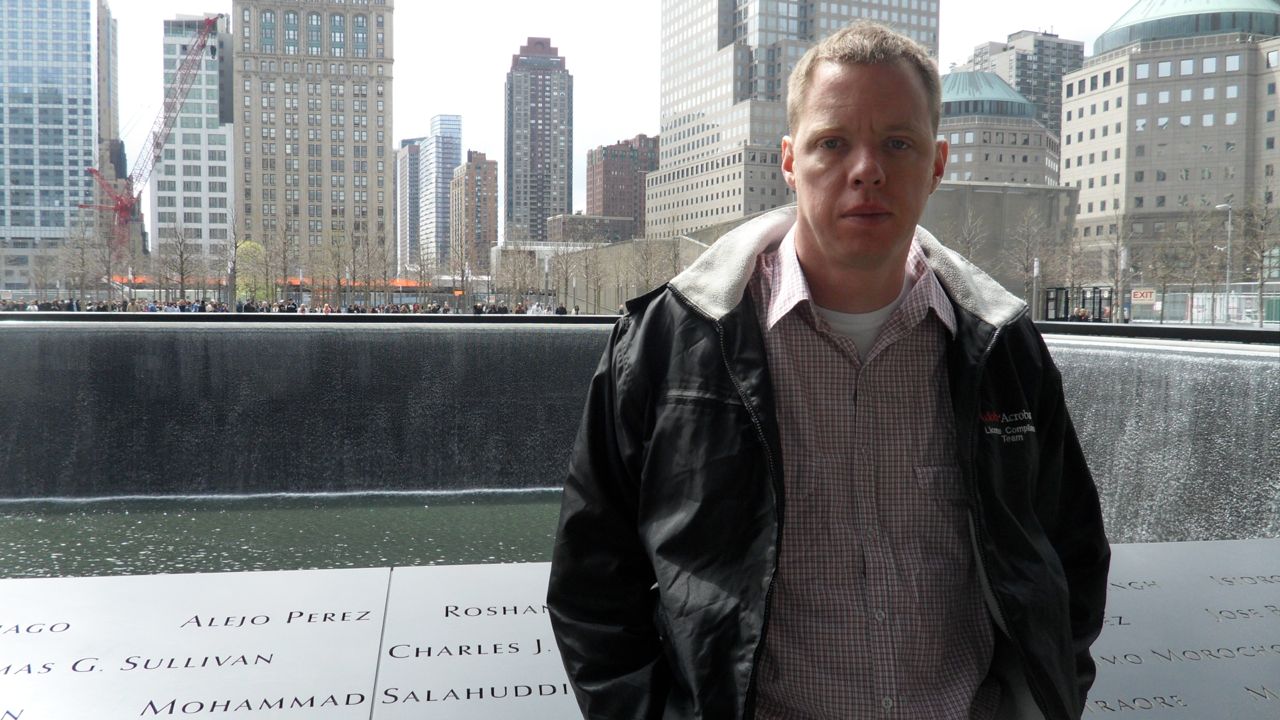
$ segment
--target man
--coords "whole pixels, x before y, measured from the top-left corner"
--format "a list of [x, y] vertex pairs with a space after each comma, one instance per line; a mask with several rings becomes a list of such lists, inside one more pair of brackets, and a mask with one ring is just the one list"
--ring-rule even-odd
[[1078, 718], [1095, 672], [1088, 648], [1101, 629], [1109, 555], [1094, 487], [1065, 408], [1059, 375], [1023, 304], [916, 225], [945, 168], [948, 148], [936, 135], [941, 106], [937, 68], [918, 45], [876, 24], [858, 24], [822, 42], [799, 61], [788, 86], [790, 136], [782, 140], [782, 171], [797, 196], [796, 206], [770, 212], [728, 233], [670, 284], [628, 303], [593, 381], [566, 485], [547, 598], [554, 630], [582, 711], [589, 718]]

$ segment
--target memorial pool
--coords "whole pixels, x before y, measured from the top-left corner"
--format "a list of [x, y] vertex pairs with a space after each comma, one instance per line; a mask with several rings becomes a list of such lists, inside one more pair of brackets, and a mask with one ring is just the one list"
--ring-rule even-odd
[[113, 575], [342, 568], [549, 561], [559, 507], [559, 490], [501, 492], [308, 495], [277, 495], [0, 502], [0, 578]]

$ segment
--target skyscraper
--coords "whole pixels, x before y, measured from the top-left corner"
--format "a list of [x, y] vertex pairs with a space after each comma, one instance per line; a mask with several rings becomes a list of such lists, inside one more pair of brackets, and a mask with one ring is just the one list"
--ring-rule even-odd
[[977, 46], [966, 65], [955, 69], [995, 73], [1038, 108], [1036, 118], [1056, 135], [1061, 132], [1062, 76], [1079, 69], [1083, 62], [1083, 42], [1061, 39], [1055, 34], [1023, 30], [1009, 35], [1006, 43], [987, 43]]
[[[54, 253], [67, 241], [70, 226], [85, 220], [92, 231], [93, 215], [76, 210], [77, 204], [99, 202], [96, 185], [84, 170], [99, 163], [99, 132], [110, 133], [111, 124], [100, 122], [101, 106], [96, 72], [98, 19], [107, 7], [93, 0], [0, 0], [0, 66], [4, 71], [0, 81], [5, 113], [0, 119], [5, 164], [0, 199], [0, 290], [30, 294], [54, 284]], [[115, 56], [109, 52], [102, 60], [109, 65]], [[104, 18], [106, 28], [112, 27], [109, 18]], [[109, 226], [110, 216], [101, 221]]]
[[572, 77], [566, 68], [565, 60], [547, 38], [530, 37], [513, 58], [505, 85], [505, 241], [512, 242], [542, 241], [546, 239], [546, 219], [554, 215], [572, 212], [573, 92]]
[[382, 263], [395, 263], [392, 231], [393, 173], [393, 0], [308, 0], [233, 0], [235, 87], [240, 95], [237, 140], [238, 183], [236, 220], [242, 240], [260, 243], [271, 253], [272, 246], [292, 248], [311, 276], [335, 278], [379, 275]]
[[639, 135], [631, 139], [593, 149], [588, 152], [586, 168], [587, 172], [587, 215], [620, 218], [632, 218], [634, 224], [622, 233], [625, 238], [643, 237], [645, 210], [645, 175], [658, 167], [659, 138]]
[[396, 277], [404, 277], [408, 271], [416, 269], [421, 261], [420, 246], [420, 142], [423, 137], [402, 140], [396, 154], [396, 172], [397, 252]]
[[809, 46], [859, 17], [879, 21], [917, 40], [936, 56], [938, 44], [938, 2], [934, 0], [855, 0], [839, 3], [815, 3], [792, 0], [665, 0], [662, 5], [661, 148], [658, 170], [648, 175], [646, 198], [646, 235], [651, 238], [673, 237], [782, 205], [794, 199], [779, 170], [779, 142], [787, 130], [785, 95], [789, 72]]
[[455, 168], [461, 163], [461, 117], [457, 115], [437, 115], [430, 119], [430, 134], [419, 141], [420, 150], [419, 163], [419, 240], [423, 261], [432, 267], [443, 268], [448, 265], [450, 236], [450, 188]]
[[490, 252], [497, 244], [497, 199], [498, 195], [497, 162], [486, 158], [484, 153], [468, 150], [465, 162], [454, 170], [451, 182], [451, 250], [450, 273], [457, 277], [464, 271], [469, 275], [484, 275], [490, 272]]
[[[97, 140], [99, 147], [97, 166], [107, 179], [123, 179], [129, 172], [120, 135], [119, 119], [118, 38], [117, 22], [112, 16], [106, 0], [97, 0], [97, 58], [96, 69], [98, 105], [98, 131]], [[123, 191], [123, 182], [117, 185]]]
[[[225, 271], [230, 233], [231, 209], [235, 201], [235, 131], [219, 111], [224, 106], [222, 94], [231, 90], [220, 87], [221, 63], [229, 60], [214, 50], [216, 39], [211, 38], [174, 128], [151, 175], [152, 248], [157, 254], [158, 267], [152, 271], [173, 281], [175, 273], [187, 274], [197, 272], [203, 277], [215, 269], [213, 262], [219, 260]], [[204, 17], [180, 16], [163, 22], [164, 81], [166, 86], [173, 81], [174, 69], [180, 66], [191, 42], [204, 26]], [[218, 23], [218, 33], [226, 33], [227, 18]]]

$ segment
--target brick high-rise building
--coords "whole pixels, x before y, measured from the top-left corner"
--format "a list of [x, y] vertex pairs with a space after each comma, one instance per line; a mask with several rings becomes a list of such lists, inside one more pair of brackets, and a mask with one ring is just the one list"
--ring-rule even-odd
[[787, 132], [785, 97], [788, 74], [808, 47], [854, 20], [864, 18], [881, 22], [916, 40], [937, 56], [939, 9], [937, 0], [853, 0], [837, 3], [815, 3], [798, 0], [668, 0], [662, 3], [662, 48], [659, 168], [647, 176], [646, 237], [671, 238], [794, 201], [779, 169], [780, 140]]
[[586, 211], [587, 216], [633, 218], [633, 226], [623, 233], [628, 238], [643, 236], [645, 211], [645, 175], [658, 168], [659, 139], [641, 134], [631, 139], [593, 149], [588, 152], [586, 167], [587, 174]]
[[554, 215], [572, 212], [573, 88], [572, 76], [566, 68], [565, 60], [547, 38], [530, 37], [513, 58], [505, 85], [505, 241], [517, 243], [546, 240], [546, 219]]
[[[373, 257], [376, 262], [395, 262], [392, 208], [394, 200], [393, 87], [393, 0], [346, 2], [339, 0], [233, 0], [234, 84], [239, 97], [236, 121], [237, 223], [241, 239], [269, 246], [283, 242], [311, 260], [306, 272], [317, 277], [379, 273], [380, 268], [362, 268], [354, 259]], [[371, 244], [369, 253], [359, 250]]]
[[465, 162], [457, 166], [453, 173], [450, 186], [451, 242], [450, 272], [456, 277], [464, 272], [468, 275], [487, 275], [490, 270], [490, 252], [498, 243], [497, 199], [498, 195], [497, 162], [486, 158], [484, 153], [468, 150]]

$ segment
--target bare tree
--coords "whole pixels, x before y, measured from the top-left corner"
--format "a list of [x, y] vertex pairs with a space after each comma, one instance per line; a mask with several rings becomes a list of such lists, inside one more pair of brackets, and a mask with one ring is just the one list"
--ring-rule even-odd
[[473, 248], [460, 231], [451, 234], [448, 257], [448, 272], [454, 279], [454, 289], [462, 289], [464, 298], [470, 296], [471, 269], [473, 265], [474, 258], [472, 256]]
[[600, 312], [601, 295], [605, 279], [605, 271], [600, 249], [592, 248], [577, 254], [579, 258], [579, 266], [583, 280], [583, 285], [587, 295], [587, 306], [590, 312]]
[[47, 251], [35, 253], [31, 260], [32, 281], [36, 291], [38, 299], [45, 299], [49, 286], [53, 284], [57, 269], [58, 256]]
[[1168, 286], [1180, 279], [1183, 266], [1182, 250], [1176, 245], [1165, 243], [1160, 243], [1148, 247], [1143, 266], [1147, 277], [1151, 279], [1157, 286], [1160, 299], [1159, 323], [1164, 324], [1166, 315]]
[[1257, 323], [1259, 327], [1263, 327], [1265, 319], [1265, 287], [1269, 272], [1280, 268], [1268, 267], [1268, 262], [1274, 264], [1280, 262], [1280, 258], [1272, 258], [1280, 255], [1280, 220], [1277, 216], [1280, 212], [1254, 199], [1240, 213], [1239, 225], [1241, 230], [1237, 246], [1249, 277], [1256, 283], [1256, 299], [1258, 311]]
[[67, 241], [60, 249], [58, 273], [64, 278], [69, 289], [74, 288], [78, 299], [82, 302], [87, 298], [89, 287], [94, 284], [92, 280], [93, 250], [93, 240], [92, 219], [85, 212], [77, 213], [75, 222], [71, 226]]
[[[170, 238], [161, 238], [159, 246], [159, 261], [158, 265], [167, 281], [176, 285], [179, 299], [185, 298], [187, 288], [197, 273], [197, 266], [201, 264], [201, 255], [198, 244], [188, 242], [186, 229], [179, 223], [173, 228]], [[172, 290], [174, 286], [170, 285], [167, 289]]]
[[296, 240], [282, 227], [276, 225], [268, 229], [264, 229], [262, 246], [265, 254], [266, 271], [271, 290], [270, 300], [274, 301], [287, 295], [289, 270], [296, 252]]
[[522, 301], [527, 293], [535, 288], [537, 284], [537, 260], [534, 252], [517, 246], [508, 246], [501, 254], [501, 259], [499, 269], [499, 286], [505, 290], [509, 297], [517, 301]]
[[1109, 307], [1110, 321], [1114, 323], [1124, 322], [1123, 312], [1124, 302], [1133, 267], [1130, 256], [1133, 249], [1133, 223], [1126, 214], [1117, 211], [1114, 216], [1115, 222], [1108, 229], [1108, 242], [1104, 245], [1107, 265], [1110, 269], [1112, 286], [1111, 301]]
[[419, 247], [420, 257], [414, 271], [415, 278], [418, 288], [418, 298], [420, 302], [423, 300], [422, 295], [435, 287], [439, 278], [437, 259], [434, 251]]
[[985, 242], [987, 235], [985, 224], [972, 205], [966, 204], [966, 209], [963, 218], [953, 218], [948, 224], [946, 237], [941, 239], [943, 244], [959, 252], [968, 259], [976, 262], [977, 254], [980, 248]]
[[[1210, 212], [1198, 209], [1187, 213], [1185, 221], [1176, 225], [1177, 237], [1176, 243], [1181, 252], [1185, 280], [1189, 283], [1189, 321], [1195, 323], [1194, 302], [1196, 289], [1202, 281], [1213, 285], [1218, 252], [1214, 248], [1215, 231]], [[1214, 315], [1212, 304], [1209, 312], [1212, 320]], [[1211, 299], [1217, 290], [1211, 287]]]
[[637, 239], [631, 241], [630, 269], [630, 277], [635, 281], [639, 292], [643, 293], [657, 286], [663, 273], [661, 267], [663, 259], [661, 249], [657, 240]]
[[1021, 278], [1023, 289], [1022, 296], [1025, 302], [1032, 303], [1031, 293], [1036, 259], [1040, 256], [1045, 232], [1044, 224], [1038, 211], [1033, 208], [1028, 208], [1021, 217], [1001, 251], [1000, 263]]
[[351, 287], [352, 276], [351, 267], [348, 255], [355, 255], [354, 247], [348, 254], [348, 246], [353, 244], [343, 235], [330, 235], [327, 246], [326, 263], [330, 278], [333, 282], [333, 298], [335, 306], [339, 308], [351, 301], [349, 294]]
[[227, 296], [223, 300], [229, 305], [234, 305], [239, 298], [238, 278], [240, 257], [239, 252], [247, 241], [247, 237], [236, 223], [236, 209], [232, 203], [232, 208], [227, 208], [227, 242], [223, 247], [223, 253], [221, 259], [227, 274]]
[[570, 303], [569, 294], [570, 282], [576, 262], [571, 247], [565, 243], [561, 243], [554, 249], [553, 254], [549, 261], [549, 271], [558, 302], [566, 305]]
[[1047, 286], [1052, 284], [1066, 289], [1070, 297], [1079, 297], [1086, 278], [1097, 277], [1099, 270], [1096, 255], [1087, 251], [1082, 238], [1070, 224], [1060, 228], [1058, 236], [1052, 244], [1042, 246], [1042, 274]]

